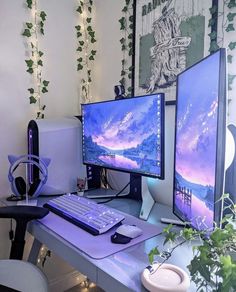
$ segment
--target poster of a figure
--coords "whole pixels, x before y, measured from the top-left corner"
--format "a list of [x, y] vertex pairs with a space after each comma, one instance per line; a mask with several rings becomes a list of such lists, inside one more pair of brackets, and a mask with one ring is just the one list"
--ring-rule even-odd
[[166, 100], [174, 100], [176, 91], [176, 79], [178, 74], [204, 57], [209, 54], [210, 41], [209, 34], [211, 31], [208, 25], [211, 15], [209, 10], [212, 6], [212, 0], [199, 1], [189, 0], [136, 0], [135, 45], [135, 95], [140, 95], [158, 92], [164, 92], [166, 96]]

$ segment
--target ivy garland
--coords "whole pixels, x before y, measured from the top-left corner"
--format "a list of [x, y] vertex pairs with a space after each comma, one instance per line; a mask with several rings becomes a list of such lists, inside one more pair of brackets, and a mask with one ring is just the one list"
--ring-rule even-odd
[[[224, 32], [228, 33], [234, 31], [235, 31], [234, 20], [236, 16], [236, 13], [232, 11], [236, 6], [236, 0], [227, 0], [223, 2], [223, 8], [227, 7], [229, 10], [228, 14], [226, 15], [226, 19], [223, 19], [222, 28], [223, 34], [222, 39], [217, 38], [217, 31], [213, 29], [209, 36], [211, 40], [210, 53], [211, 53], [219, 49], [219, 42], [224, 40]], [[215, 23], [218, 18], [218, 14], [219, 16], [223, 15], [223, 18], [225, 13], [226, 12], [219, 13], [216, 5], [213, 5], [211, 9], [210, 8], [211, 18], [208, 25], [213, 28], [215, 27]], [[229, 65], [233, 63], [233, 57], [232, 53], [236, 48], [236, 41], [230, 41], [228, 45], [228, 50], [227, 61]], [[228, 74], [228, 91], [232, 90], [232, 85], [234, 80], [236, 76], [235, 74]]]
[[78, 43], [77, 51], [80, 57], [77, 60], [77, 71], [83, 71], [84, 76], [81, 80], [81, 92], [82, 102], [91, 102], [90, 86], [92, 81], [91, 74], [91, 63], [95, 60], [95, 56], [97, 51], [93, 48], [94, 43], [96, 42], [95, 33], [91, 24], [92, 20], [92, 11], [93, 1], [89, 0], [87, 1], [80, 1], [76, 11], [79, 13], [81, 21], [79, 25], [75, 26]]
[[32, 15], [31, 21], [24, 24], [24, 32], [21, 34], [27, 38], [28, 45], [30, 56], [30, 58], [25, 60], [27, 68], [27, 72], [33, 76], [34, 80], [34, 86], [28, 89], [30, 94], [29, 101], [30, 99], [30, 104], [34, 104], [38, 103], [37, 118], [44, 118], [44, 111], [47, 105], [41, 104], [41, 94], [44, 94], [48, 92], [49, 81], [42, 79], [42, 69], [43, 65], [42, 56], [45, 54], [39, 49], [38, 38], [38, 34], [44, 35], [44, 26], [46, 19], [46, 13], [43, 11], [39, 11], [37, 7], [37, 0], [26, 0], [27, 9], [31, 9]]
[[131, 80], [133, 76], [133, 68], [132, 64], [130, 67], [130, 63], [129, 61], [133, 55], [134, 53], [133, 31], [134, 27], [134, 15], [133, 4], [134, 6], [133, 0], [125, 0], [125, 6], [123, 7], [122, 12], [123, 16], [119, 19], [120, 27], [121, 33], [122, 31], [123, 36], [120, 40], [121, 48], [122, 54], [123, 52], [123, 57], [121, 61], [122, 68], [121, 71], [121, 77], [120, 84], [124, 86], [124, 87], [128, 93], [127, 95], [130, 96], [133, 91]]

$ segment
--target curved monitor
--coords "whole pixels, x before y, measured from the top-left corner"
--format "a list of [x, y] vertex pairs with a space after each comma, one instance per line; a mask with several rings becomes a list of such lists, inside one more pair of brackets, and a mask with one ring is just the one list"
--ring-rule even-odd
[[83, 145], [83, 160], [84, 164], [100, 166], [106, 168], [164, 179], [164, 93], [156, 94], [94, 103], [82, 105]]
[[179, 74], [177, 80], [177, 97], [176, 120], [176, 135], [174, 177], [174, 187], [173, 210], [174, 214], [184, 221], [189, 221], [191, 226], [199, 230], [206, 229], [210, 229], [214, 227], [214, 222], [219, 223], [221, 216], [221, 205], [219, 200], [224, 191], [225, 157], [226, 115], [226, 105], [227, 101], [226, 90], [226, 53], [225, 49], [221, 49]]

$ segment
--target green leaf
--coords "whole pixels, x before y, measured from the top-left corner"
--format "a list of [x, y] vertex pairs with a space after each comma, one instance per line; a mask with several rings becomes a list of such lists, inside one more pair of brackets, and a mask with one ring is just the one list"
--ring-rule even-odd
[[27, 28], [32, 29], [33, 25], [31, 22], [26, 22], [26, 24]]
[[93, 1], [91, 0], [89, 0], [89, 4], [92, 6], [93, 5]]
[[42, 93], [44, 93], [48, 92], [47, 88], [45, 87], [42, 88]]
[[25, 60], [26, 63], [29, 68], [30, 68], [34, 65], [34, 61], [31, 59], [27, 60]]
[[42, 28], [41, 27], [40, 32], [43, 36], [44, 34], [44, 29]]
[[215, 5], [213, 5], [209, 10], [212, 15], [216, 13], [217, 11], [217, 6]]
[[129, 18], [129, 21], [132, 22], [133, 22], [133, 16], [132, 14]]
[[227, 16], [228, 21], [233, 21], [235, 16], [236, 16], [236, 13], [228, 13]]
[[92, 54], [90, 57], [89, 55], [89, 60], [94, 60], [94, 58]]
[[152, 264], [154, 261], [155, 256], [160, 254], [160, 253], [157, 247], [153, 248], [148, 254], [148, 256], [150, 264]]
[[126, 50], [126, 46], [124, 44], [121, 46], [121, 50], [124, 51]]
[[42, 82], [45, 87], [47, 87], [48, 86], [50, 82], [46, 80], [42, 80], [44, 81]]
[[46, 20], [46, 16], [47, 16], [45, 12], [43, 11], [41, 11], [40, 14], [41, 19], [44, 21]]
[[127, 7], [130, 3], [130, 0], [125, 0]]
[[89, 34], [91, 38], [94, 38], [95, 36], [95, 32], [94, 31], [91, 31], [87, 33]]
[[82, 33], [81, 32], [77, 32], [77, 38], [81, 37], [82, 35]]
[[133, 39], [133, 34], [131, 32], [128, 36], [128, 39]]
[[208, 27], [212, 27], [216, 22], [215, 18], [211, 18], [210, 20], [209, 18]]
[[126, 26], [126, 21], [125, 17], [121, 17], [123, 18], [119, 19], [120, 25], [120, 30], [125, 30]]
[[77, 71], [79, 71], [83, 69], [83, 65], [81, 65], [80, 62], [77, 66]]
[[225, 31], [228, 32], [236, 30], [234, 28], [234, 26], [231, 22], [229, 25], [228, 23], [227, 29], [226, 27]]
[[37, 100], [33, 95], [29, 97], [30, 100], [30, 104], [34, 104], [38, 101]]
[[92, 7], [88, 7], [88, 10], [91, 14], [92, 10]]
[[81, 63], [83, 60], [83, 58], [81, 57], [76, 60]]
[[88, 26], [87, 29], [87, 31], [92, 31], [92, 27], [90, 26]]
[[82, 47], [78, 47], [77, 50], [77, 51], [82, 52]]
[[86, 20], [87, 23], [91, 23], [92, 18], [87, 17]]
[[125, 40], [126, 41], [124, 37], [120, 39], [120, 43], [123, 44], [125, 44]]
[[210, 45], [209, 52], [214, 52], [219, 49], [219, 47], [216, 41], [211, 41]]
[[227, 58], [227, 62], [231, 64], [232, 64], [233, 56], [232, 55], [228, 55]]
[[42, 57], [44, 53], [41, 51], [38, 52], [40, 58], [41, 57]]
[[28, 8], [32, 9], [32, 0], [26, 0], [27, 6]]
[[126, 6], [124, 6], [124, 9], [123, 7], [122, 12], [127, 12], [128, 11], [128, 7]]
[[232, 50], [236, 48], [236, 42], [230, 42], [228, 46], [230, 50]]
[[77, 31], [81, 30], [81, 26], [80, 25], [78, 25], [74, 27], [77, 29], [75, 30], [79, 30]]
[[96, 41], [95, 37], [94, 39], [93, 37], [91, 40], [91, 43], [95, 43]]
[[28, 68], [26, 71], [31, 74], [33, 74], [34, 71], [33, 68]]
[[83, 7], [79, 6], [76, 11], [80, 13], [81, 15], [83, 13], [82, 8]]
[[228, 4], [228, 8], [230, 8], [230, 9], [234, 7], [236, 7], [236, 1], [234, 0], [230, 0], [230, 2]]
[[95, 56], [96, 54], [96, 50], [91, 50], [91, 55]]
[[126, 75], [126, 71], [124, 70], [121, 71], [121, 76], [125, 76]]
[[34, 89], [33, 88], [29, 88], [28, 91], [31, 93], [29, 94], [34, 94]]
[[207, 35], [211, 38], [209, 39], [212, 40], [216, 39], [217, 35], [217, 32], [216, 31], [213, 31]]
[[27, 37], [31, 37], [31, 33], [29, 29], [25, 29], [23, 33], [22, 34], [22, 35]]
[[84, 41], [79, 41], [80, 46], [83, 46], [84, 45]]
[[232, 85], [234, 80], [236, 76], [236, 75], [234, 75], [228, 74], [228, 90], [232, 90], [231, 84]]
[[41, 59], [39, 59], [37, 63], [39, 66], [43, 66], [43, 63]]

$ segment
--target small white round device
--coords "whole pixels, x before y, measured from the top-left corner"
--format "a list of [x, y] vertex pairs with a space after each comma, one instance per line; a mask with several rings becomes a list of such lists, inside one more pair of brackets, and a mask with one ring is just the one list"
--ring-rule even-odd
[[186, 292], [190, 285], [189, 277], [185, 271], [174, 265], [168, 264], [153, 263], [153, 264], [145, 268], [141, 275], [141, 279], [142, 283], [147, 290], [151, 292]]

